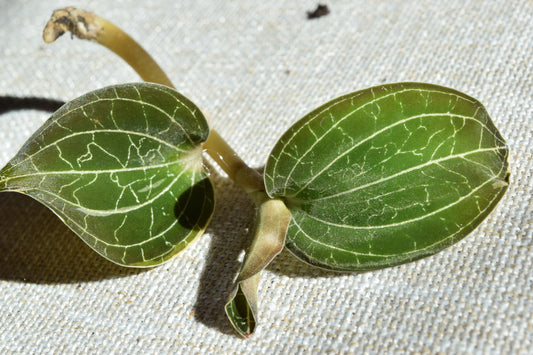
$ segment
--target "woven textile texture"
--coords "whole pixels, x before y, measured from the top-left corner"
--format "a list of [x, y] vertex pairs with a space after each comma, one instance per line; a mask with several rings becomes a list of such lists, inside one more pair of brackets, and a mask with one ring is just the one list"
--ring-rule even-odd
[[[305, 12], [317, 7], [316, 1], [183, 0], [134, 1], [74, 0], [72, 4], [95, 12], [124, 28], [154, 56], [182, 94], [194, 101], [210, 118], [211, 123], [249, 165], [260, 168], [280, 135], [307, 112], [342, 94], [387, 82], [423, 81], [455, 88], [482, 101], [510, 147], [511, 186], [499, 205], [473, 233], [445, 251], [414, 263], [361, 274], [341, 274], [317, 270], [284, 252], [264, 271], [259, 288], [260, 311], [257, 332], [246, 341], [235, 336], [222, 310], [252, 230], [254, 213], [252, 201], [221, 173], [213, 172], [217, 203], [215, 213], [206, 234], [165, 265], [145, 271], [118, 267], [98, 256], [44, 207], [28, 197], [14, 193], [0, 193], [0, 353], [236, 354], [359, 353], [533, 353], [533, 235], [532, 231], [533, 61], [533, 2], [524, 0], [465, 1], [393, 0], [329, 0], [330, 15], [309, 21]], [[0, 161], [2, 167], [49, 115], [53, 106], [105, 85], [141, 81], [132, 69], [105, 48], [65, 36], [49, 46], [42, 42], [41, 31], [53, 10], [66, 5], [64, 1], [1, 1], [0, 6]]]

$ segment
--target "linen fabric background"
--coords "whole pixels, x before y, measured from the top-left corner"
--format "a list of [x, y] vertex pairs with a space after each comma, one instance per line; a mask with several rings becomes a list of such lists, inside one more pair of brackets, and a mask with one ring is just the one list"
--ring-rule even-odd
[[217, 130], [249, 165], [260, 168], [281, 133], [309, 111], [340, 95], [387, 82], [423, 81], [455, 88], [482, 101], [510, 147], [511, 186], [499, 205], [473, 233], [445, 251], [414, 263], [361, 274], [340, 274], [309, 267], [285, 251], [263, 273], [259, 291], [259, 327], [247, 341], [236, 337], [222, 311], [253, 226], [253, 205], [244, 193], [216, 169], [211, 172], [216, 189], [217, 207], [206, 233], [181, 254], [160, 267], [145, 271], [118, 267], [98, 256], [44, 207], [25, 196], [14, 193], [0, 193], [0, 353], [210, 353], [224, 354], [247, 353], [533, 353], [532, 161], [533, 129], [532, 107], [533, 3], [529, 1], [329, 0], [330, 15], [309, 21], [305, 12], [316, 8], [317, 1], [246, 1], [242, 0], [148, 1], [5, 1], [0, 2], [0, 162], [3, 166], [50, 114], [46, 110], [55, 103], [43, 99], [68, 101], [88, 91], [112, 84], [140, 81], [136, 73], [106, 48], [65, 36], [49, 46], [42, 42], [41, 31], [53, 10], [70, 4], [95, 12], [124, 28], [150, 52], [172, 79], [179, 91], [201, 107]]

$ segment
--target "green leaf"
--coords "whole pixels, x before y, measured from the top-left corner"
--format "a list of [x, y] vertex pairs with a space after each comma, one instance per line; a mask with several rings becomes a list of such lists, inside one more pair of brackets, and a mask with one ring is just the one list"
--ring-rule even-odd
[[108, 87], [88, 93], [66, 104], [51, 116], [38, 131], [33, 134], [17, 154], [0, 172], [0, 190], [16, 191], [29, 195], [48, 207], [92, 248], [111, 261], [121, 265], [142, 267], [155, 265], [165, 261], [183, 249], [197, 236], [203, 232], [214, 209], [213, 187], [202, 166], [202, 144], [210, 133], [205, 118], [194, 104], [174, 90], [164, 86], [146, 83], [138, 83]]
[[236, 287], [230, 295], [229, 299], [224, 308], [228, 319], [236, 332], [243, 337], [249, 337], [255, 330], [257, 322], [257, 290], [260, 277], [260, 273], [257, 273], [252, 276], [238, 283]]
[[399, 264], [433, 254], [463, 238], [487, 216], [506, 191], [509, 179], [506, 144], [482, 105], [476, 100], [455, 90], [429, 84], [401, 83], [384, 85], [356, 92], [336, 99], [311, 112], [289, 129], [276, 144], [265, 167], [265, 183], [268, 196], [283, 198], [292, 214], [285, 244], [295, 255], [314, 265], [336, 270], [359, 270], [380, 268]]

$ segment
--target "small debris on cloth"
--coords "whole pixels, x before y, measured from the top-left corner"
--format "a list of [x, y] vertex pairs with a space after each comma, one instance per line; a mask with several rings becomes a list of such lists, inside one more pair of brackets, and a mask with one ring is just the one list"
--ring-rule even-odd
[[307, 18], [310, 19], [316, 19], [327, 15], [331, 12], [330, 11], [327, 5], [322, 4], [318, 4], [317, 8], [313, 11], [307, 11]]

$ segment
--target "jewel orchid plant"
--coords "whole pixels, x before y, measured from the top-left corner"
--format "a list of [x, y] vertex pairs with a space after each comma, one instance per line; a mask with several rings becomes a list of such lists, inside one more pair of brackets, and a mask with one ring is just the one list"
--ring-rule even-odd
[[508, 147], [481, 103], [459, 91], [427, 83], [393, 83], [360, 90], [337, 98], [315, 109], [298, 121], [282, 135], [267, 158], [263, 175], [248, 166], [208, 123], [201, 111], [193, 102], [176, 91], [167, 76], [142, 47], [115, 25], [90, 12], [70, 7], [54, 12], [44, 30], [43, 39], [50, 43], [67, 31], [78, 37], [100, 43], [121, 57], [146, 81], [100, 88], [66, 103], [39, 128], [0, 172], [0, 190], [19, 192], [30, 196], [49, 208], [90, 247], [113, 263], [128, 267], [152, 267], [167, 261], [184, 249], [205, 230], [214, 211], [214, 186], [202, 160], [207, 153], [230, 178], [248, 194], [257, 207], [254, 236], [225, 309], [228, 318], [239, 335], [248, 336], [255, 330], [257, 319], [257, 290], [260, 273], [284, 247], [305, 262], [326, 269], [352, 272], [390, 267], [434, 254], [465, 237], [491, 212], [506, 191], [509, 182]]

